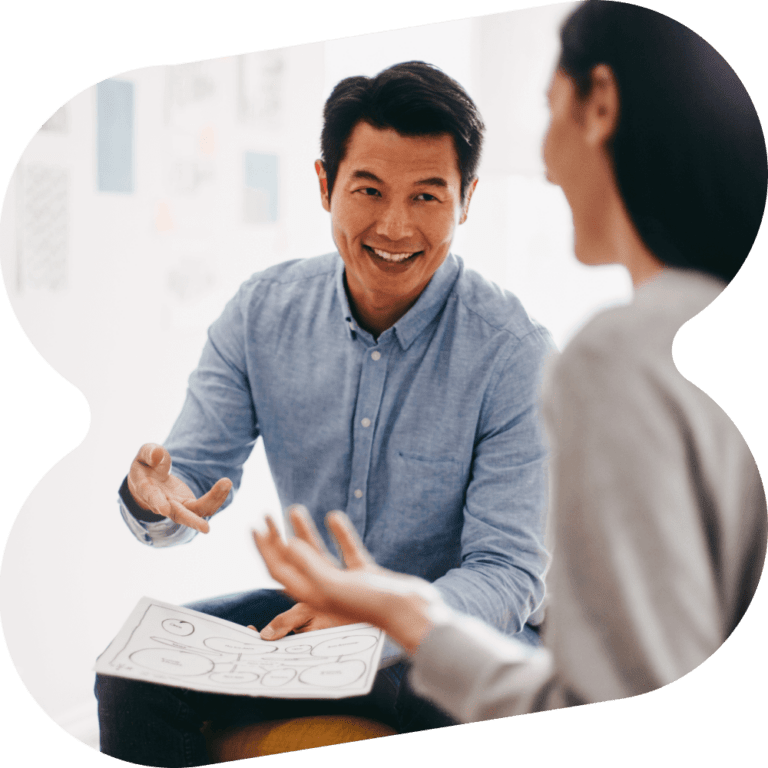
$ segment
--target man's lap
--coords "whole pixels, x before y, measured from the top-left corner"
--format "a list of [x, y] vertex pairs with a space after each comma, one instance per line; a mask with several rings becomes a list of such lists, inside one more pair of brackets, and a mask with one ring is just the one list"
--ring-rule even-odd
[[[377, 719], [402, 732], [428, 729], [456, 724], [454, 720], [429, 702], [418, 697], [407, 682], [407, 666], [403, 663], [397, 663], [378, 672], [371, 692], [366, 696], [334, 700], [308, 700], [252, 699], [243, 705], [230, 701], [215, 703], [222, 708], [216, 722], [229, 725], [250, 723], [268, 719], [281, 719], [319, 714], [353, 714]], [[252, 624], [260, 630], [280, 613], [290, 608], [295, 602], [277, 590], [261, 590], [237, 593], [190, 603], [186, 607], [244, 625]], [[218, 699], [234, 699], [230, 696], [219, 696]]]

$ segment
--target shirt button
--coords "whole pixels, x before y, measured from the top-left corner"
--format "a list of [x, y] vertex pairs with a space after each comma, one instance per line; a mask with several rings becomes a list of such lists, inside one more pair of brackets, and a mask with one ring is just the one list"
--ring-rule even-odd
[[374, 351], [371, 353], [371, 357], [374, 361], [378, 361], [381, 357], [381, 353], [378, 351]]
[[354, 492], [355, 497], [359, 499], [360, 498], [364, 495], [363, 494], [362, 490], [358, 489], [357, 488]]
[[367, 418], [363, 418], [361, 422], [362, 426], [366, 428], [370, 426], [371, 425], [371, 421], [370, 419], [366, 417]]

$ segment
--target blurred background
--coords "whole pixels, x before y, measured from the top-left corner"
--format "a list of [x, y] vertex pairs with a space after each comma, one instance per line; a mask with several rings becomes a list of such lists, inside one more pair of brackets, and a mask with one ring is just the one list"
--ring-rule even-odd
[[[328, 215], [321, 208], [313, 162], [318, 157], [322, 107], [334, 84], [348, 75], [373, 74], [396, 62], [419, 58], [437, 65], [464, 85], [476, 101], [487, 125], [486, 147], [468, 220], [459, 230], [453, 249], [470, 266], [519, 297], [531, 315], [550, 329], [559, 347], [598, 309], [630, 299], [630, 282], [621, 267], [584, 268], [573, 259], [570, 211], [560, 191], [545, 181], [539, 149], [547, 121], [545, 91], [556, 60], [558, 25], [575, 4], [568, 3], [288, 48], [127, 72], [86, 89], [49, 117], [22, 155], [6, 195], [0, 222], [0, 259], [8, 295], [24, 330], [44, 358], [87, 397], [92, 422], [84, 442], [45, 476], [24, 505], [10, 533], [0, 573], [0, 606], [6, 643], [22, 679], [44, 711], [71, 734], [94, 747], [98, 744], [91, 667], [143, 594], [174, 604], [271, 584], [248, 535], [266, 511], [280, 511], [260, 442], [247, 464], [242, 487], [232, 506], [214, 521], [211, 534], [182, 547], [154, 550], [135, 541], [117, 512], [116, 492], [140, 444], [163, 441], [182, 404], [187, 377], [197, 362], [208, 327], [243, 280], [273, 263], [334, 251]], [[55, 650], [29, 606], [45, 606], [45, 624], [57, 628]]]

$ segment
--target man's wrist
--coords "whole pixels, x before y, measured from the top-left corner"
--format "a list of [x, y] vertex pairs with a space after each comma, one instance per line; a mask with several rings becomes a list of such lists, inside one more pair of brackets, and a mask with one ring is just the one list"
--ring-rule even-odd
[[127, 475], [119, 489], [119, 495], [124, 505], [131, 515], [138, 520], [151, 523], [168, 519], [163, 516], [142, 508], [135, 499], [131, 493], [128, 484]]

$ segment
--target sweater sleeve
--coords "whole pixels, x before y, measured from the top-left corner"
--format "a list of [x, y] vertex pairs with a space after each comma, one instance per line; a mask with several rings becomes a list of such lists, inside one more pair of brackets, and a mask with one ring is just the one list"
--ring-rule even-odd
[[562, 706], [554, 677], [551, 653], [542, 648], [535, 648], [502, 634], [477, 619], [443, 607], [442, 616], [434, 620], [434, 626], [417, 650], [409, 673], [412, 686], [418, 694], [431, 700], [459, 721], [468, 722], [498, 718]]

